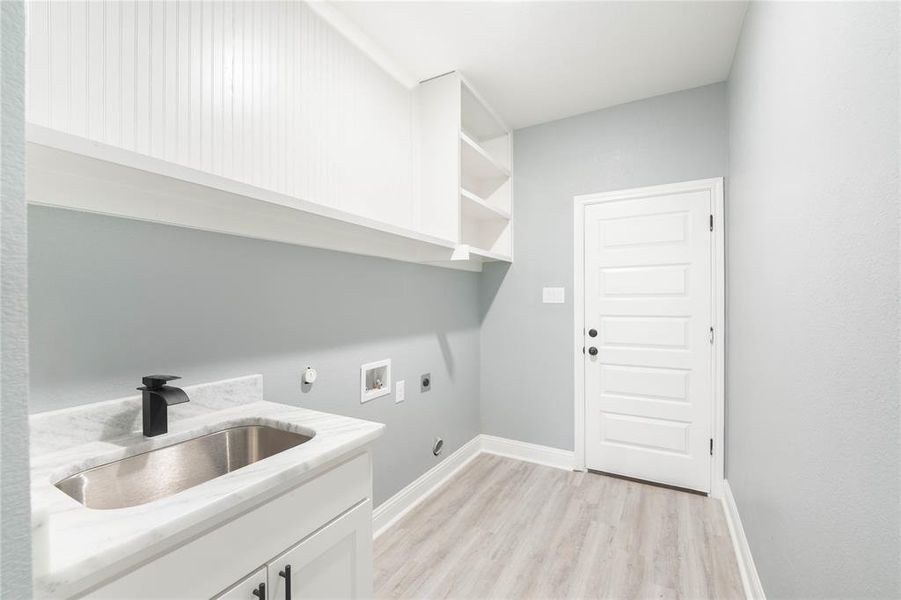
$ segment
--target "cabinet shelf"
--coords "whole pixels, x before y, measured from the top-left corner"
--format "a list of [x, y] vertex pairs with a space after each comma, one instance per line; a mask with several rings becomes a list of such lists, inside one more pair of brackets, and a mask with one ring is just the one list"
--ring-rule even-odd
[[495, 252], [474, 247], [470, 247], [470, 259], [475, 258], [483, 262], [512, 262], [512, 257], [503, 253]]
[[26, 128], [27, 148], [27, 198], [30, 203], [273, 241], [404, 261], [477, 271], [481, 269], [481, 261], [450, 261], [457, 246], [455, 242], [372, 219], [141, 154], [29, 123]]
[[499, 163], [477, 142], [465, 132], [460, 131], [461, 143], [461, 160], [464, 176], [476, 179], [502, 182], [510, 177], [510, 170]]
[[461, 187], [460, 193], [461, 201], [461, 210], [463, 217], [476, 220], [482, 220], [497, 219], [510, 221], [511, 216], [509, 212], [500, 208], [493, 206], [477, 195]]
[[478, 261], [482, 263], [487, 262], [512, 262], [512, 257], [503, 253], [495, 252], [467, 244], [459, 244], [455, 252], [453, 260], [458, 261]]

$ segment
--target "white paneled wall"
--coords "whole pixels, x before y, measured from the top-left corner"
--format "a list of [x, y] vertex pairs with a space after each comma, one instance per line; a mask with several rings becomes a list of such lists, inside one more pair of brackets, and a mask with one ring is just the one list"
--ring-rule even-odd
[[30, 122], [400, 226], [415, 226], [412, 196], [412, 94], [301, 2], [28, 1], [28, 94], [27, 117]]

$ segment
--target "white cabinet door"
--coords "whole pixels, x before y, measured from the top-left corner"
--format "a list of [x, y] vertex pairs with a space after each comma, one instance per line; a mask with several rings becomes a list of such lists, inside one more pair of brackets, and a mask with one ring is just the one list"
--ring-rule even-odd
[[330, 523], [269, 563], [269, 600], [340, 599], [366, 598], [371, 596], [372, 580], [372, 536], [371, 525], [372, 513], [371, 502], [367, 500]]
[[[214, 600], [265, 600], [269, 595], [266, 590], [267, 584], [267, 571], [265, 567], [262, 567], [255, 572], [228, 589], [224, 592], [216, 596]], [[259, 595], [254, 595], [255, 591]]]

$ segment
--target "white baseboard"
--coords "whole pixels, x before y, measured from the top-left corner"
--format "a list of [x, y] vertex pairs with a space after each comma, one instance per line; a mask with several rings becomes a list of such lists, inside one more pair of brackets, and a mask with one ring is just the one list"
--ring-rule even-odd
[[765, 600], [765, 596], [748, 543], [746, 537], [731, 488], [727, 479], [723, 484], [723, 491], [722, 504], [733, 545], [745, 594], [749, 600]]
[[488, 453], [507, 457], [529, 462], [568, 470], [572, 470], [574, 465], [574, 453], [570, 451], [513, 440], [482, 434], [482, 451]]
[[569, 470], [573, 468], [574, 452], [482, 434], [475, 437], [452, 454], [373, 510], [373, 530], [375, 539], [431, 494], [481, 453], [488, 453], [553, 467]]
[[480, 453], [481, 447], [480, 436], [476, 436], [438, 464], [374, 509], [373, 514], [373, 530], [375, 539], [407, 513], [433, 493], [440, 486], [460, 470]]

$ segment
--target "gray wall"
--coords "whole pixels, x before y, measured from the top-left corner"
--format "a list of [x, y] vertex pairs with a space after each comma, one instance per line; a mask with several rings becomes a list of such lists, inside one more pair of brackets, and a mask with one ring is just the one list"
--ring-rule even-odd
[[[456, 271], [34, 206], [29, 211], [31, 348], [31, 411], [36, 412], [133, 394], [141, 376], [155, 371], [182, 375], [184, 385], [261, 372], [266, 400], [380, 421], [389, 427], [375, 449], [375, 502], [380, 503], [439, 461], [430, 452], [435, 435], [445, 438], [444, 458], [478, 433], [479, 322], [477, 274]], [[384, 358], [393, 359], [394, 380], [407, 380], [406, 402], [395, 406], [393, 395], [359, 404], [359, 365]], [[308, 392], [301, 390], [300, 376], [307, 364], [318, 368], [320, 377]], [[419, 394], [419, 374], [432, 372], [432, 391]]]
[[[573, 449], [573, 337], [572, 302], [573, 266], [572, 228], [574, 195], [727, 175], [728, 142], [725, 84], [716, 84], [623, 105], [516, 131], [514, 137], [515, 263], [509, 268], [491, 264], [482, 275], [482, 353], [481, 366], [482, 432], [563, 449]], [[565, 286], [566, 304], [541, 304], [542, 286]], [[533, 375], [540, 368], [542, 376]]]
[[898, 5], [887, 3], [763, 3], [751, 3], [729, 84], [731, 184], [727, 186], [728, 229], [727, 472], [763, 584], [769, 598], [894, 598], [901, 597], [899, 553], [899, 353], [898, 341], [899, 263]]
[[0, 2], [0, 106], [0, 203], [0, 270], [2, 277], [0, 288], [0, 424], [0, 598], [29, 598], [31, 594], [31, 545], [27, 408], [27, 342], [26, 213], [24, 191], [24, 55], [25, 20], [23, 3], [16, 1]]

